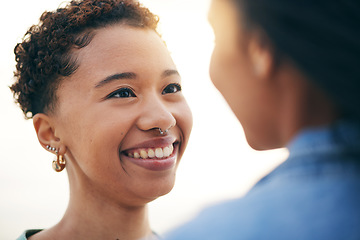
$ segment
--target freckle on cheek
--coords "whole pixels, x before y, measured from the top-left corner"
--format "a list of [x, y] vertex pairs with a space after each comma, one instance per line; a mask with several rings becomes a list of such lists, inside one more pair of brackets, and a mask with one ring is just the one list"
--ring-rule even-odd
[[122, 133], [121, 131], [121, 135], [124, 135], [123, 131]]

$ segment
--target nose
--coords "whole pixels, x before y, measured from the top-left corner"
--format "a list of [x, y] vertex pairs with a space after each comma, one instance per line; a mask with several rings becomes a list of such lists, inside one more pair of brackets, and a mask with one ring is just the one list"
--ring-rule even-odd
[[142, 112], [137, 122], [137, 127], [141, 130], [146, 131], [154, 129], [159, 130], [161, 134], [161, 132], [165, 132], [171, 128], [176, 125], [176, 120], [171, 111], [169, 107], [159, 99], [154, 99], [150, 101], [143, 105]]

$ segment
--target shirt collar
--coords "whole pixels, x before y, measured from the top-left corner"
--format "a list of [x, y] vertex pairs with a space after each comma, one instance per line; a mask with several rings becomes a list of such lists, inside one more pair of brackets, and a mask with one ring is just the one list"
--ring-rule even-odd
[[287, 147], [290, 153], [290, 157], [295, 157], [301, 155], [305, 155], [323, 152], [331, 153], [335, 151], [339, 151], [341, 149], [348, 148], [360, 151], [360, 123], [355, 121], [345, 120], [340, 120], [332, 124], [315, 128], [307, 128], [302, 131], [289, 143]]

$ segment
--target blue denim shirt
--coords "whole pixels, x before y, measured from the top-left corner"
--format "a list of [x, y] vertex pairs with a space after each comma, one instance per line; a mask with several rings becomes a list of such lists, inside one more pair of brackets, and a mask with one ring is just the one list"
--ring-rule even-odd
[[261, 180], [242, 198], [230, 201], [205, 209], [193, 220], [168, 234], [165, 240], [194, 240], [204, 239], [208, 240], [243, 239], [258, 239], [294, 240], [299, 239], [314, 240], [324, 239], [328, 240], [335, 239], [360, 239], [360, 124], [348, 121], [340, 121], [333, 125], [314, 129], [307, 129], [301, 132], [288, 146], [290, 153], [289, 158], [272, 172]]

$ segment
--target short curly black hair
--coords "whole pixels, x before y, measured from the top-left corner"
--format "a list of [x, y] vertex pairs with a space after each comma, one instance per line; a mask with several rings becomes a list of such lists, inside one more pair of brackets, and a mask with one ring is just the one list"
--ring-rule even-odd
[[14, 49], [16, 63], [16, 69], [14, 73], [16, 82], [10, 88], [14, 95], [15, 100], [20, 106], [26, 118], [30, 119], [36, 114], [54, 110], [56, 99], [56, 91], [61, 80], [75, 72], [78, 67], [76, 59], [72, 54], [72, 49], [85, 47], [89, 44], [95, 34], [93, 30], [118, 23], [122, 23], [133, 27], [142, 28], [148, 28], [154, 30], [157, 34], [158, 17], [142, 6], [138, 2], [129, 0], [73, 0], [64, 7], [51, 12], [44, 12], [40, 18], [40, 23], [29, 28], [24, 37], [22, 43], [18, 43]]

